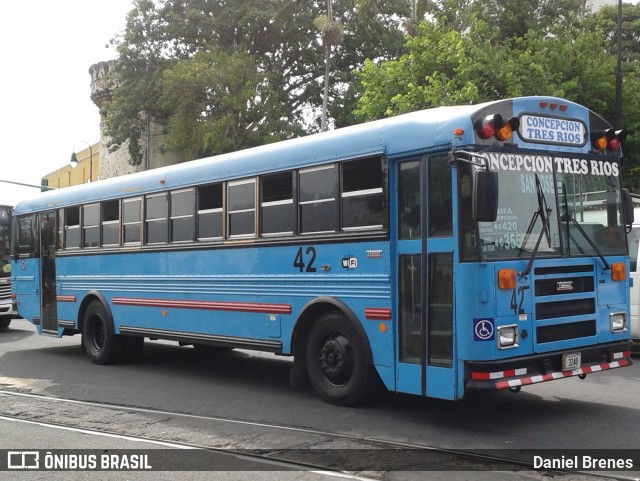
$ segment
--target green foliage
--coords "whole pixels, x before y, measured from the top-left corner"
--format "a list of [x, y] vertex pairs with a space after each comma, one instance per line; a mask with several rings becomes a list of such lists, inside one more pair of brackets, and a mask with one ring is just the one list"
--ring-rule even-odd
[[[191, 158], [240, 149], [318, 130], [318, 124], [313, 116], [322, 104], [325, 52], [314, 20], [326, 15], [326, 3], [291, 0], [135, 0], [123, 35], [115, 40], [119, 55], [115, 68], [119, 85], [113, 93], [113, 100], [105, 106], [105, 132], [110, 139], [110, 150], [128, 144], [132, 164], [142, 162], [149, 118], [164, 127], [165, 148]], [[361, 66], [366, 58], [390, 59], [397, 55], [403, 44], [398, 6], [408, 7], [405, 0], [392, 0], [372, 9], [357, 13], [355, 0], [333, 0], [333, 21], [320, 26], [335, 37], [332, 43], [331, 114], [337, 126], [353, 122], [351, 111], [355, 97], [351, 90], [353, 70]], [[344, 34], [343, 42], [336, 41]]]
[[[562, 97], [583, 104], [613, 123], [615, 99], [616, 41], [616, 9], [606, 8], [593, 15], [585, 11], [580, 0], [535, 0], [524, 2], [513, 0], [441, 0], [432, 4], [431, 16], [419, 26], [414, 26], [406, 40], [404, 53], [396, 59], [388, 61], [367, 61], [363, 67], [355, 72], [359, 89], [354, 115], [357, 121], [366, 121], [420, 109], [444, 105], [465, 104], [525, 95], [550, 95]], [[640, 132], [640, 95], [638, 88], [640, 77], [640, 6], [624, 4], [623, 55], [623, 127], [632, 132]], [[636, 187], [640, 166], [640, 142], [630, 135], [625, 144], [624, 183]]]

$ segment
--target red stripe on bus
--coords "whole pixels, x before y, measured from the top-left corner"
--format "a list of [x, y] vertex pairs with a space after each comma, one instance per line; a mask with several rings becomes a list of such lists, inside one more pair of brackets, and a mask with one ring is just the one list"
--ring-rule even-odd
[[254, 303], [211, 301], [183, 300], [132, 298], [114, 297], [111, 302], [115, 305], [170, 308], [187, 309], [216, 310], [242, 312], [270, 313], [275, 314], [291, 314], [291, 305], [283, 304]]
[[76, 296], [72, 295], [57, 295], [56, 298], [57, 302], [68, 302], [75, 303], [77, 300]]
[[391, 309], [385, 308], [365, 308], [365, 318], [369, 320], [391, 320]]

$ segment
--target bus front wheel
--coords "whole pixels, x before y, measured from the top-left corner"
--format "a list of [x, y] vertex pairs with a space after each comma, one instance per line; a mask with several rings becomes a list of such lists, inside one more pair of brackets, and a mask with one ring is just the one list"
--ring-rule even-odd
[[10, 317], [0, 317], [0, 328], [8, 328], [11, 322], [12, 318]]
[[306, 362], [310, 380], [317, 393], [326, 401], [333, 404], [348, 406], [358, 404], [363, 399], [370, 381], [370, 372], [366, 357], [366, 344], [351, 322], [341, 312], [328, 312], [318, 318], [311, 328], [308, 339]]
[[93, 363], [98, 364], [110, 364], [119, 361], [123, 354], [124, 346], [121, 337], [115, 334], [112, 321], [105, 308], [102, 303], [98, 301], [94, 301], [88, 307], [85, 313], [84, 317], [82, 333], [82, 346], [84, 351]]

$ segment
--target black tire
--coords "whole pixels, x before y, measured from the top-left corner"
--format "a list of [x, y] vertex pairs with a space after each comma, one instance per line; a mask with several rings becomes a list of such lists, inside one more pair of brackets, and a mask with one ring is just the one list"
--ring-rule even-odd
[[355, 405], [363, 401], [371, 385], [371, 371], [367, 361], [366, 351], [366, 342], [353, 325], [342, 313], [337, 311], [325, 313], [317, 319], [311, 328], [308, 339], [306, 360], [309, 377], [316, 392], [326, 401], [332, 404], [347, 406]]
[[0, 328], [8, 328], [12, 320], [12, 318], [10, 317], [0, 317]]
[[115, 334], [112, 321], [101, 301], [93, 301], [88, 307], [84, 316], [82, 334], [82, 346], [85, 353], [93, 363], [102, 365], [116, 363], [123, 359], [125, 343], [123, 337]]

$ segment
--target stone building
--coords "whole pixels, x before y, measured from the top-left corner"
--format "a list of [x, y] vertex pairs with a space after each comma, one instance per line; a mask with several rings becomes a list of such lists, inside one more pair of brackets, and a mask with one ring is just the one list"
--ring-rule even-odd
[[[126, 145], [121, 146], [117, 151], [110, 153], [106, 147], [107, 143], [101, 128], [100, 139], [100, 147], [99, 178], [102, 179], [124, 175], [143, 170], [148, 170], [181, 162], [183, 159], [177, 154], [162, 152], [163, 139], [161, 126], [148, 119], [146, 131], [143, 135], [142, 142], [144, 157], [140, 165], [134, 166], [129, 163], [129, 153]], [[104, 102], [111, 100], [113, 88], [117, 84], [112, 71], [113, 62], [100, 62], [91, 66], [89, 70], [91, 78], [91, 99], [101, 112]]]
[[[78, 164], [74, 169], [68, 165], [44, 176], [47, 181], [49, 187], [59, 188], [87, 182], [90, 175], [92, 181], [125, 175], [139, 171], [157, 168], [178, 163], [184, 160], [178, 154], [162, 152], [163, 139], [161, 126], [148, 119], [146, 132], [143, 134], [142, 145], [145, 157], [140, 165], [134, 166], [129, 163], [130, 156], [126, 145], [113, 152], [109, 152], [107, 148], [107, 140], [104, 135], [101, 122], [99, 142], [84, 149], [76, 152]], [[91, 99], [101, 112], [104, 103], [111, 100], [113, 88], [117, 84], [112, 71], [113, 62], [99, 62], [90, 67], [89, 72], [91, 79]]]

